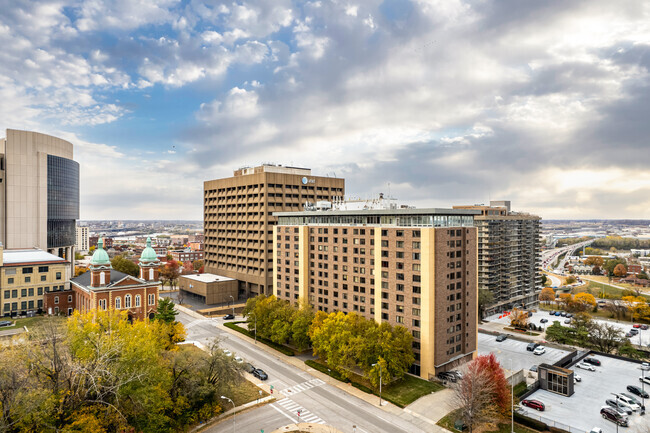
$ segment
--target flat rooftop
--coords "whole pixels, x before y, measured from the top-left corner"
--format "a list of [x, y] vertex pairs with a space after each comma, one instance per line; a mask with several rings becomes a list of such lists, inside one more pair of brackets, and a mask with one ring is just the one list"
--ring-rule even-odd
[[347, 210], [316, 210], [292, 212], [274, 212], [273, 215], [279, 217], [311, 217], [316, 216], [320, 217], [333, 216], [365, 216], [372, 215], [383, 216], [422, 215], [447, 215], [472, 216], [481, 214], [481, 210], [464, 209], [428, 208], [404, 208], [400, 209], [369, 209]]
[[235, 280], [232, 278], [219, 275], [207, 273], [192, 275], [182, 275], [181, 278], [186, 278], [188, 279], [205, 283], [231, 281]]
[[67, 260], [39, 249], [10, 249], [3, 251], [3, 260], [4, 266], [34, 263], [67, 263]]

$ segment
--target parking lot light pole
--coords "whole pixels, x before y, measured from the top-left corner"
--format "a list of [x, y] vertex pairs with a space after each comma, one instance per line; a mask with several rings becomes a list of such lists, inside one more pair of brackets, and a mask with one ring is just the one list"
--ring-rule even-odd
[[[380, 373], [379, 388], [379, 405], [381, 408], [382, 404], [382, 399], [381, 395], [382, 391], [382, 373], [381, 364], [379, 364]], [[374, 366], [378, 364], [376, 363], [374, 364], [371, 365]]]
[[642, 404], [643, 408], [642, 408], [640, 413], [641, 415], [645, 414], [645, 396], [644, 398], [645, 392], [644, 387], [645, 371], [643, 367], [639, 367], [642, 373], [642, 378], [641, 382], [642, 386], [642, 396], [641, 394], [642, 400]]
[[[618, 395], [614, 393], [610, 393], [615, 396], [616, 400], [616, 404], [617, 406], [616, 410], [617, 412], [619, 411], [618, 404]], [[616, 426], [616, 432], [618, 433], [619, 429], [619, 425], [618, 421], [615, 422]]]
[[221, 396], [221, 398], [227, 400], [231, 402], [233, 406], [233, 433], [237, 432], [236, 431], [236, 416], [235, 405], [233, 401], [229, 398], [225, 396]]
[[511, 433], [515, 433], [514, 430], [514, 387], [513, 374], [514, 376], [513, 367], [513, 362], [511, 357], [510, 360], [510, 369], [511, 397]]
[[235, 313], [234, 297], [231, 295], [228, 296], [232, 299], [232, 313], [234, 319]]

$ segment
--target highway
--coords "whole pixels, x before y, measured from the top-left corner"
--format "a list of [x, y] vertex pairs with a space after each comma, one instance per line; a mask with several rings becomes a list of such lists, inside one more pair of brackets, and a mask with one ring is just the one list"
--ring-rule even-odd
[[[544, 251], [542, 253], [542, 269], [560, 274], [564, 273], [564, 266], [569, 258], [567, 257], [574, 255], [575, 252], [580, 249], [591, 244], [595, 239], [590, 240], [567, 246]], [[555, 269], [552, 269], [551, 266], [557, 258], [563, 254], [565, 254], [563, 258]]]
[[[244, 339], [230, 333], [221, 327], [223, 319], [198, 319], [184, 313], [179, 313], [177, 319], [185, 325], [187, 330], [187, 340], [196, 341], [207, 345], [217, 337], [221, 340], [220, 346], [228, 349], [267, 373], [270, 378], [264, 383], [274, 386], [277, 401], [238, 415], [236, 421], [237, 433], [259, 433], [262, 429], [266, 432], [270, 432], [285, 425], [297, 422], [311, 422], [328, 424], [346, 433], [352, 433], [354, 425], [358, 433], [418, 433], [433, 430], [431, 425], [402, 411], [398, 415], [381, 409], [317, 378], [309, 373], [283, 361], [277, 356]], [[231, 418], [205, 431], [212, 433], [231, 432], [233, 427]], [[299, 419], [298, 410], [302, 413]]]

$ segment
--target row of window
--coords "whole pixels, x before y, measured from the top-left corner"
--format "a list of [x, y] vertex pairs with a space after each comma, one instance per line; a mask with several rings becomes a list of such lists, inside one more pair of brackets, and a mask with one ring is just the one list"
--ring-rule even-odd
[[[8, 277], [7, 280], [7, 285], [11, 285], [15, 283], [15, 277]], [[56, 280], [61, 280], [62, 278], [62, 273], [60, 272], [56, 272]], [[43, 282], [47, 281], [47, 275], [40, 275], [40, 281]], [[29, 283], [33, 280], [31, 280], [31, 276], [25, 276], [24, 281], [25, 283]]]
[[[20, 302], [20, 310], [23, 311], [30, 309], [36, 309], [34, 308], [43, 309], [43, 300], [41, 299], [35, 303], [33, 300], [29, 301], [24, 301]], [[17, 311], [19, 310], [18, 306], [18, 302], [13, 302], [11, 303], [4, 303], [3, 310], [4, 308], [4, 312]]]
[[[118, 296], [114, 299], [115, 309], [130, 308], [132, 307], [132, 296], [128, 294], [124, 296], [124, 305], [122, 305], [122, 298]], [[103, 310], [107, 310], [107, 303], [106, 299], [100, 299], [98, 302], [99, 309]], [[150, 306], [155, 305], [155, 294], [148, 294], [148, 305]], [[134, 307], [141, 307], [141, 296], [136, 294], [135, 299], [135, 303]]]
[[[35, 292], [39, 296], [44, 295], [42, 294], [50, 292], [50, 287], [41, 287], [35, 288], [31, 287], [33, 288], [24, 288], [20, 289], [20, 297], [19, 294], [19, 289], [5, 290], [3, 295], [4, 299], [16, 298], [21, 297], [28, 297], [34, 296]], [[63, 285], [59, 286], [53, 286], [52, 291], [56, 291], [65, 289]]]

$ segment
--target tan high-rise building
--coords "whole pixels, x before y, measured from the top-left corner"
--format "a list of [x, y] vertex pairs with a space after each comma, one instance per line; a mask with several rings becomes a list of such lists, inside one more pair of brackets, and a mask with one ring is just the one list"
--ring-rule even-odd
[[205, 271], [239, 280], [239, 297], [248, 297], [263, 293], [271, 295], [273, 275], [272, 252], [272, 232], [277, 220], [272, 214], [279, 211], [301, 211], [306, 203], [315, 203], [319, 201], [330, 201], [344, 197], [344, 179], [329, 177], [312, 176], [310, 169], [289, 167], [277, 165], [263, 165], [258, 167], [235, 170], [233, 177], [204, 182], [204, 231]]
[[410, 371], [427, 379], [440, 372], [447, 371], [473, 358], [477, 349], [477, 232], [472, 218], [480, 212], [472, 210], [426, 209], [400, 209], [358, 210], [332, 210], [276, 213], [278, 224], [274, 229], [273, 257], [274, 269], [274, 293], [278, 298], [296, 302], [306, 300], [318, 310], [354, 312], [377, 321], [404, 326], [411, 331], [414, 338], [413, 348], [416, 360]]
[[73, 160], [73, 146], [70, 142], [41, 133], [8, 129], [5, 138], [0, 140], [0, 241], [7, 249], [24, 248], [39, 248], [67, 260], [74, 268], [74, 248], [76, 241], [76, 221], [79, 217], [79, 164]]
[[477, 210], [482, 213], [474, 218], [475, 225], [478, 229], [478, 245], [479, 289], [492, 292], [494, 302], [485, 306], [485, 316], [507, 310], [517, 306], [529, 308], [537, 305], [542, 287], [541, 278], [541, 248], [540, 231], [541, 217], [531, 214], [511, 211], [510, 201], [491, 201], [489, 205], [454, 206], [454, 209], [468, 209]]

